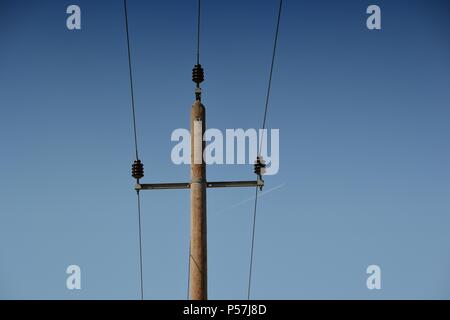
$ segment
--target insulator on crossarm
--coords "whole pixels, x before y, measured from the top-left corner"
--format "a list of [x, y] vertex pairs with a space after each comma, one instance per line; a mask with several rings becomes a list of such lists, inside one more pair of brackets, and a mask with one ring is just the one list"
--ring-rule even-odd
[[265, 162], [262, 157], [263, 156], [258, 156], [254, 164], [254, 172], [260, 179], [264, 173], [265, 175], [265, 170], [266, 166]]
[[139, 160], [135, 160], [132, 166], [132, 177], [138, 180], [144, 177], [144, 166], [140, 160], [138, 159]]

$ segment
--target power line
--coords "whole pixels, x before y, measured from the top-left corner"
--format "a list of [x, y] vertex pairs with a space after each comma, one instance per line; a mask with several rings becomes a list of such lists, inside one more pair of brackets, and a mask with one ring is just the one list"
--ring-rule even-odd
[[127, 4], [127, 0], [124, 0], [124, 12], [125, 18], [126, 36], [127, 40], [128, 60], [129, 74], [130, 86], [131, 98], [132, 114], [133, 126], [134, 136], [135, 152], [136, 160], [139, 160], [138, 151], [137, 133], [136, 122], [135, 102], [134, 95], [134, 91], [133, 78], [131, 58], [131, 54], [129, 34], [128, 17]]
[[[264, 130], [266, 127], [267, 114], [268, 110], [272, 79], [274, 65], [278, 40], [280, 20], [281, 20], [281, 16], [283, 0], [280, 0], [277, 21], [275, 35], [271, 64], [265, 104], [263, 122], [262, 129]], [[256, 186], [254, 207], [253, 216], [253, 225], [252, 232], [251, 251], [250, 258], [249, 271], [248, 286], [247, 299], [250, 300], [251, 288], [252, 275], [253, 263], [254, 250], [255, 236], [256, 224], [257, 210], [258, 198], [259, 190]], [[261, 139], [260, 146], [258, 154], [261, 155], [261, 151], [263, 144], [263, 140], [264, 134], [262, 134]], [[258, 157], [259, 162], [260, 157]]]
[[201, 9], [201, 0], [198, 0], [198, 4], [197, 21], [197, 64], [200, 64], [200, 33]]
[[[266, 123], [269, 103], [270, 97], [271, 88], [273, 71], [274, 67], [275, 60], [278, 41], [279, 28], [281, 17], [282, 8], [283, 0], [280, 0], [277, 21], [273, 48], [272, 59], [270, 69], [269, 78], [265, 103], [263, 122], [262, 129], [264, 130], [266, 127]], [[259, 155], [261, 155], [261, 151], [263, 143], [264, 135], [264, 133], [261, 138], [260, 146], [259, 151]]]
[[[135, 154], [136, 159], [135, 164], [136, 168], [133, 168], [133, 175], [135, 170], [139, 172], [142, 171], [142, 177], [143, 175], [143, 166], [139, 160], [138, 145], [137, 137], [136, 116], [135, 107], [134, 90], [131, 57], [130, 41], [129, 32], [128, 19], [127, 0], [123, 0], [124, 8], [125, 24], [127, 44], [128, 60], [128, 64], [130, 85], [131, 99], [132, 115], [134, 136]], [[141, 300], [144, 300], [143, 270], [142, 240], [141, 216], [141, 212], [140, 195], [137, 189], [137, 209], [138, 213], [139, 243], [139, 259], [140, 281], [140, 286]], [[139, 178], [137, 181], [139, 182]]]
[[255, 190], [255, 199], [254, 206], [253, 223], [252, 234], [251, 251], [250, 262], [249, 271], [248, 288], [248, 292], [247, 297], [249, 301], [250, 299], [251, 282], [252, 276], [253, 259], [254, 245], [255, 236], [256, 218], [257, 213], [258, 193], [258, 187], [256, 187]]
[[191, 242], [189, 242], [188, 254], [189, 258], [188, 256], [189, 261], [188, 264], [187, 285], [187, 300], [189, 300], [190, 296], [190, 272], [191, 262], [190, 264], [191, 256]]
[[140, 270], [140, 282], [141, 296], [141, 300], [145, 299], [144, 298], [144, 294], [143, 277], [143, 264], [142, 245], [142, 240], [141, 221], [141, 214], [140, 195], [138, 191], [137, 193], [137, 198], [138, 216], [139, 236], [139, 250]]

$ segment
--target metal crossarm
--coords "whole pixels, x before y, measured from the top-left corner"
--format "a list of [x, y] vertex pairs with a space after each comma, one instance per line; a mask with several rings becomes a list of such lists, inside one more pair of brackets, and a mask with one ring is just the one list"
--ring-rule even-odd
[[134, 189], [138, 191], [143, 190], [154, 190], [175, 189], [189, 189], [190, 187], [190, 183], [185, 182], [187, 183], [166, 183], [146, 184], [136, 184]]
[[[264, 186], [264, 182], [261, 178], [257, 180], [247, 181], [234, 181], [212, 182], [206, 182], [206, 188], [215, 188], [238, 187], [260, 187]], [[182, 183], [167, 183], [145, 184], [135, 184], [135, 190], [139, 191], [144, 190], [156, 190], [179, 189], [188, 189], [192, 186], [190, 182], [186, 182]]]

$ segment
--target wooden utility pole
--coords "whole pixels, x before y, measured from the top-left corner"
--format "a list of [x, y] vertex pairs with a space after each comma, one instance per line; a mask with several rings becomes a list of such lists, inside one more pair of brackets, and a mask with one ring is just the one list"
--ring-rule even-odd
[[[196, 300], [207, 300], [207, 242], [206, 187], [206, 167], [202, 157], [205, 145], [203, 139], [203, 135], [205, 131], [205, 106], [197, 99], [192, 106], [190, 121], [191, 143], [191, 162], [190, 207], [190, 262], [190, 286], [189, 290], [191, 299]], [[200, 159], [198, 154], [199, 148], [201, 152]], [[201, 143], [201, 148], [198, 147]]]

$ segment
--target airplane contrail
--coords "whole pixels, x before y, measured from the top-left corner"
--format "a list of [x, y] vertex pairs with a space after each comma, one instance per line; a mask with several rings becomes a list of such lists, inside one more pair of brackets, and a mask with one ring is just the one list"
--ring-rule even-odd
[[[229, 210], [240, 206], [255, 199], [255, 196], [252, 196], [237, 203], [221, 210], [215, 212], [212, 214], [220, 214]], [[262, 194], [258, 195], [258, 198], [260, 198], [264, 196], [285, 186], [286, 184], [287, 183], [283, 183], [279, 185], [269, 189], [266, 191], [260, 193]]]

